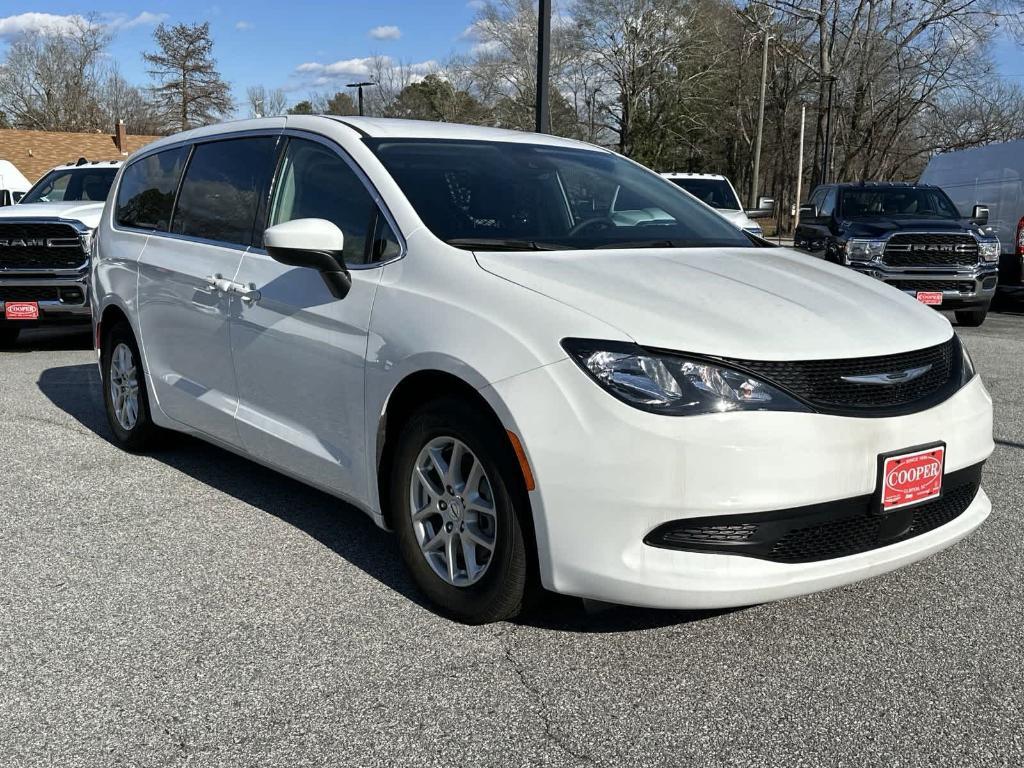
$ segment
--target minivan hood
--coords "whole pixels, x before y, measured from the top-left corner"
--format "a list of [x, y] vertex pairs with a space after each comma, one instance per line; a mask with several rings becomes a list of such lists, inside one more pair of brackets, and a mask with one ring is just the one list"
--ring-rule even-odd
[[20, 219], [57, 218], [78, 221], [91, 228], [98, 226], [104, 206], [104, 202], [93, 202], [71, 201], [69, 202], [32, 203], [25, 204], [21, 203], [11, 206], [0, 208], [0, 219]]
[[512, 253], [478, 252], [475, 258], [484, 270], [594, 316], [644, 346], [717, 356], [767, 360], [796, 360], [872, 356], [909, 351], [938, 344], [952, 337], [952, 330], [945, 317], [892, 287], [854, 271], [785, 248], [693, 249], [681, 248]]

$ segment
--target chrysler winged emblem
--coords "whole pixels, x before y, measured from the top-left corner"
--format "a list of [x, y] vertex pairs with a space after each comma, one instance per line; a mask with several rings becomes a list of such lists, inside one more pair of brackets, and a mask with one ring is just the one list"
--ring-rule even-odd
[[862, 375], [840, 376], [843, 381], [855, 384], [878, 385], [890, 385], [912, 381], [922, 376], [931, 369], [933, 365], [929, 364], [924, 366], [912, 368], [901, 371]]

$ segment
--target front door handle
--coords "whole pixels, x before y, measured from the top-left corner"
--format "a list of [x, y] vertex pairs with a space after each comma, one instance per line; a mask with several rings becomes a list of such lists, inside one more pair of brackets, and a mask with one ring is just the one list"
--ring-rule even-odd
[[234, 282], [227, 281], [229, 286], [226, 291], [237, 295], [243, 303], [250, 306], [261, 299], [261, 292], [255, 288], [255, 284], [250, 283], [248, 286]]

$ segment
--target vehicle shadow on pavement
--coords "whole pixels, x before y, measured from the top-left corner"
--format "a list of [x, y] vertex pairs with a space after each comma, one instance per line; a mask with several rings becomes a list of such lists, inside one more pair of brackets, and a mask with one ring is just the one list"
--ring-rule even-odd
[[89, 350], [93, 348], [91, 325], [74, 325], [61, 328], [49, 328], [27, 329], [21, 332], [17, 340], [13, 346], [3, 350], [3, 353], [23, 353], [43, 351], [64, 351]]
[[[270, 470], [253, 471], [259, 465], [197, 439], [182, 434], [170, 433], [165, 447], [148, 455], [153, 459], [298, 528], [387, 587], [427, 610], [433, 610], [407, 575], [391, 535], [377, 527], [365, 514], [341, 500]], [[666, 611], [588, 604], [575, 599], [546, 593], [535, 608], [515, 623], [547, 630], [590, 633], [619, 632], [682, 624], [713, 617], [728, 611]], [[98, 369], [93, 363], [49, 368], [41, 372], [37, 387], [54, 405], [101, 438], [112, 443], [112, 437], [104, 411]]]

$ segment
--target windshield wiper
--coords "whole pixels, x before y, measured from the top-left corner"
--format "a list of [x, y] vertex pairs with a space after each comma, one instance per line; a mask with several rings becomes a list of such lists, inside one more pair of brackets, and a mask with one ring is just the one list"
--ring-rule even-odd
[[681, 247], [676, 241], [664, 239], [656, 240], [639, 240], [631, 241], [611, 242], [596, 246], [595, 249], [615, 249], [620, 248], [624, 249], [637, 248], [666, 248]]
[[452, 238], [444, 242], [455, 247], [471, 250], [532, 251], [544, 251], [569, 250], [574, 247], [528, 240], [492, 238]]

